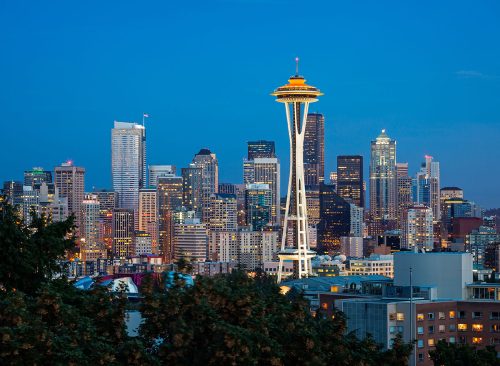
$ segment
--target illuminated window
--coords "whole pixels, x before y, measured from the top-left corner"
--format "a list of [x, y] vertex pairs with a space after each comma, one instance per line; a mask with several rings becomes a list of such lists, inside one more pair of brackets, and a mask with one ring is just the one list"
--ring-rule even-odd
[[439, 318], [440, 320], [445, 319], [445, 312], [439, 312]]
[[449, 338], [449, 343], [455, 343], [456, 339], [455, 341], [455, 336], [454, 338], [453, 336]]
[[321, 307], [323, 308], [321, 309], [327, 310], [328, 308], [328, 303], [322, 303]]
[[472, 343], [474, 344], [478, 344], [482, 343], [482, 338], [480, 337], [473, 337], [472, 339]]
[[495, 324], [491, 325], [491, 329], [490, 327], [491, 332], [495, 333], [499, 333], [500, 331], [500, 324]]
[[331, 286], [331, 292], [335, 292], [335, 293], [339, 292], [339, 286]]
[[417, 333], [421, 335], [422, 334], [424, 333], [423, 327], [417, 327]]
[[397, 321], [404, 321], [404, 313], [397, 313], [396, 316]]
[[418, 341], [417, 339], [417, 347], [419, 348], [423, 348], [423, 340], [419, 339]]
[[444, 325], [439, 325], [439, 328], [438, 329], [440, 333], [444, 333], [446, 329], [446, 326]]
[[423, 321], [424, 319], [424, 314], [420, 313], [418, 314], [417, 315], [417, 321]]
[[467, 324], [458, 324], [458, 331], [467, 331]]
[[454, 319], [455, 317], [455, 311], [449, 311], [449, 317], [450, 319]]
[[435, 343], [434, 339], [430, 338], [429, 340], [428, 338], [428, 346], [430, 347], [434, 347]]
[[472, 330], [476, 332], [482, 332], [483, 330], [483, 324], [472, 324]]

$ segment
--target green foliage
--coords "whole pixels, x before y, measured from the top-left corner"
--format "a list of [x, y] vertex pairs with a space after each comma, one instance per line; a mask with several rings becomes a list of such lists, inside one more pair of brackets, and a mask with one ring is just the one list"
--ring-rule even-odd
[[63, 257], [67, 251], [74, 248], [74, 241], [71, 235], [73, 227], [73, 217], [63, 222], [47, 223], [46, 217], [39, 217], [33, 214], [31, 226], [26, 226], [12, 207], [4, 201], [0, 201], [0, 254], [0, 287], [9, 290], [17, 290], [27, 293], [32, 294], [45, 282], [53, 277], [61, 269], [57, 260]]
[[453, 343], [448, 343], [444, 341], [439, 341], [436, 345], [435, 349], [429, 352], [431, 358], [435, 365], [444, 366], [496, 366], [500, 365], [500, 361], [497, 356], [494, 346], [487, 346], [486, 348], [478, 350], [476, 348], [466, 344], [464, 345], [460, 345]]
[[[71, 235], [73, 227], [72, 219], [59, 223], [50, 223], [43, 218], [33, 217], [33, 224], [26, 228], [10, 205], [0, 202], [0, 345], [0, 365], [7, 365], [208, 365], [326, 365], [351, 366], [406, 365], [411, 347], [397, 339], [392, 350], [384, 351], [370, 338], [360, 341], [352, 334], [345, 335], [345, 320], [341, 312], [335, 312], [333, 319], [320, 312], [313, 316], [308, 309], [308, 304], [301, 294], [292, 290], [285, 297], [272, 279], [258, 271], [255, 278], [250, 278], [242, 271], [214, 277], [198, 277], [193, 287], [187, 287], [180, 277], [167, 291], [164, 285], [146, 279], [142, 288], [145, 297], [140, 310], [145, 321], [140, 329], [140, 337], [130, 338], [125, 331], [125, 314], [127, 303], [124, 293], [112, 294], [100, 287], [87, 291], [78, 290], [64, 278], [54, 279], [59, 269], [58, 262], [74, 245]], [[179, 263], [184, 271], [190, 271], [190, 262]], [[478, 351], [484, 359], [492, 353]]]
[[181, 284], [168, 290], [155, 289], [150, 280], [142, 289], [145, 296], [142, 311], [145, 321], [140, 330], [143, 341], [147, 348], [162, 364], [179, 365], [197, 364], [218, 365], [330, 365], [406, 365], [411, 347], [397, 340], [394, 350], [384, 352], [369, 338], [361, 342], [352, 335], [345, 336], [345, 319], [338, 311], [331, 320], [319, 313], [315, 317], [309, 312], [307, 302], [300, 294], [291, 291], [284, 297], [272, 278], [262, 275], [250, 279], [244, 272], [237, 271], [231, 274], [212, 277], [198, 277], [193, 287], [184, 288]]
[[65, 255], [65, 251], [73, 248], [73, 240], [68, 237], [73, 227], [72, 219], [59, 223], [49, 223], [46, 219], [34, 216], [32, 225], [26, 228], [10, 205], [0, 202], [0, 303], [0, 365], [119, 365], [124, 364], [141, 365], [155, 363], [146, 353], [140, 342], [127, 336], [125, 330], [125, 312], [126, 300], [121, 294], [112, 295], [104, 288], [99, 288], [89, 291], [80, 291], [65, 279], [52, 279], [60, 269], [57, 260]]

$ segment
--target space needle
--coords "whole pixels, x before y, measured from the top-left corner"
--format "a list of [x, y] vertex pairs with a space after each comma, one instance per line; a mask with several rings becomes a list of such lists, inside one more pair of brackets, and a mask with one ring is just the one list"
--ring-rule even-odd
[[290, 77], [287, 84], [276, 89], [271, 95], [276, 96], [276, 101], [284, 104], [286, 113], [290, 143], [290, 170], [282, 239], [280, 252], [278, 253], [279, 265], [277, 282], [281, 282], [283, 275], [283, 263], [290, 260], [294, 261], [294, 273], [298, 278], [307, 277], [312, 274], [311, 259], [317, 254], [310, 249], [308, 227], [305, 184], [304, 180], [303, 149], [309, 104], [318, 101], [318, 97], [323, 95], [318, 88], [306, 84], [304, 77], [299, 75], [298, 68], [299, 59], [296, 57], [296, 74]]

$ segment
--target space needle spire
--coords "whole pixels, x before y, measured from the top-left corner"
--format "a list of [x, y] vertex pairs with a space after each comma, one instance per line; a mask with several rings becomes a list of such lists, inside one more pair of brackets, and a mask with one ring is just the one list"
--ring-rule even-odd
[[276, 89], [271, 95], [276, 96], [276, 101], [284, 104], [286, 114], [290, 144], [290, 170], [281, 248], [279, 255], [278, 283], [282, 281], [284, 260], [292, 260], [294, 264], [294, 273], [297, 278], [307, 277], [312, 274], [311, 259], [317, 254], [310, 249], [309, 240], [303, 158], [303, 147], [309, 104], [318, 101], [318, 97], [323, 95], [319, 89], [306, 84], [304, 77], [299, 75], [298, 65], [299, 61], [298, 56], [295, 60], [296, 64], [296, 74], [290, 77], [287, 84]]

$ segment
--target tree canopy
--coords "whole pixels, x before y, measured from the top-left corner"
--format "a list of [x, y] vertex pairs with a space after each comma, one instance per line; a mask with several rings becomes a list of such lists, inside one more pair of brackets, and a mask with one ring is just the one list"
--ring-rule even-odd
[[5, 365], [146, 365], [199, 365], [331, 365], [403, 365], [407, 363], [410, 347], [398, 339], [391, 350], [385, 351], [370, 338], [360, 341], [353, 334], [345, 335], [345, 320], [339, 311], [332, 320], [320, 312], [311, 315], [308, 304], [301, 294], [293, 291], [283, 296], [273, 279], [259, 272], [254, 279], [241, 271], [213, 277], [197, 277], [193, 286], [186, 286], [180, 275], [172, 287], [149, 279], [144, 282], [141, 291], [144, 297], [138, 307], [144, 320], [138, 337], [130, 337], [126, 331], [126, 312], [129, 304], [124, 294], [109, 292], [106, 288], [99, 286], [87, 291], [77, 289], [67, 278], [55, 276], [59, 270], [58, 260], [74, 247], [72, 219], [55, 224], [43, 217], [34, 217], [31, 226], [25, 226], [11, 206], [0, 200], [0, 325], [0, 364]]

